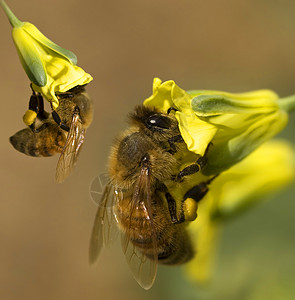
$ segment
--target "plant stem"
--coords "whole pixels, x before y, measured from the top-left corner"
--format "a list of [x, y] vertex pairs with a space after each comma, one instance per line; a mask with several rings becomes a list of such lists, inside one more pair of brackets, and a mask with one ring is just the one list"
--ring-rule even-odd
[[279, 99], [278, 103], [279, 107], [288, 112], [294, 111], [295, 109], [295, 95], [291, 95], [293, 96], [289, 96], [284, 98]]
[[10, 23], [11, 24], [13, 28], [19, 27], [23, 24], [14, 14], [7, 5], [4, 0], [2, 0], [0, 3], [0, 4], [8, 18]]

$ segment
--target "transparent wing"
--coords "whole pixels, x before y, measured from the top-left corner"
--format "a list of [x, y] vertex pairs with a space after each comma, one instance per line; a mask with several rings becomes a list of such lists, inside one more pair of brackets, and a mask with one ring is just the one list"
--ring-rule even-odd
[[97, 259], [103, 246], [105, 246], [115, 239], [116, 234], [118, 230], [116, 221], [114, 217], [113, 210], [113, 206], [117, 200], [117, 195], [112, 184], [108, 183], [105, 187], [102, 194], [100, 187], [98, 190], [97, 188], [101, 184], [99, 176], [93, 180], [90, 188], [90, 192], [92, 199], [98, 206], [98, 207], [93, 227], [90, 241], [89, 254], [89, 261], [92, 265]]
[[58, 161], [56, 171], [56, 181], [60, 183], [64, 181], [69, 175], [73, 169], [75, 165], [83, 144], [85, 135], [85, 130], [81, 124], [79, 114], [74, 113], [72, 119], [70, 128], [65, 144]]
[[[123, 251], [125, 255], [134, 277], [143, 288], [148, 289], [153, 285], [156, 276], [157, 270], [158, 255], [157, 250], [157, 239], [152, 217], [151, 197], [150, 188], [150, 181], [148, 169], [143, 168], [135, 187], [133, 195], [128, 199], [119, 199], [119, 204], [115, 212], [117, 219], [126, 221], [126, 227], [122, 231], [121, 239]], [[129, 216], [125, 217], [128, 212]]]

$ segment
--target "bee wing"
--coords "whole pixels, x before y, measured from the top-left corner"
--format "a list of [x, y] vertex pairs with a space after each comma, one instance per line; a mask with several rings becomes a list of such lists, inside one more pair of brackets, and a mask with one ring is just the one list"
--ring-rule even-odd
[[89, 263], [93, 264], [97, 259], [103, 246], [109, 245], [108, 244], [115, 239], [114, 238], [117, 232], [117, 225], [114, 216], [113, 211], [113, 207], [114, 203], [117, 199], [117, 195], [112, 184], [108, 183], [105, 188], [103, 193], [100, 192], [100, 189], [97, 189], [97, 182], [101, 179], [97, 176], [92, 183], [90, 188], [90, 192], [92, 199], [98, 206], [98, 207], [93, 227], [90, 241], [89, 254]]
[[74, 113], [72, 119], [70, 129], [68, 133], [65, 145], [62, 151], [57, 164], [56, 173], [56, 181], [60, 183], [64, 181], [68, 177], [76, 163], [78, 157], [84, 141], [85, 134], [85, 130], [80, 122], [80, 118], [78, 113]]
[[[157, 239], [152, 216], [151, 203], [150, 184], [149, 169], [143, 168], [136, 184], [133, 196], [128, 202], [127, 207], [127, 212], [130, 214], [126, 221], [128, 230], [122, 233], [122, 248], [133, 275], [137, 282], [145, 289], [149, 289], [153, 284], [156, 276], [157, 270], [158, 255], [157, 252]], [[143, 212], [144, 218], [142, 218], [142, 213], [139, 213], [139, 211]], [[133, 224], [135, 219], [136, 225]]]

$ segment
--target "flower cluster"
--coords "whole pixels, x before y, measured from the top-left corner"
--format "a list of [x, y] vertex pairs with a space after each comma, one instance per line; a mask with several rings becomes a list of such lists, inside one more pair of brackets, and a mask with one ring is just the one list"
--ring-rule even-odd
[[[291, 144], [285, 141], [270, 139], [281, 131], [286, 125], [288, 121], [288, 112], [295, 109], [295, 96], [279, 99], [277, 94], [269, 90], [262, 90], [238, 94], [216, 91], [201, 90], [185, 91], [180, 88], [171, 80], [162, 83], [160, 79], [156, 78], [153, 85], [153, 95], [144, 101], [144, 105], [156, 107], [163, 111], [167, 111], [172, 106], [175, 110], [175, 116], [178, 121], [181, 134], [187, 145], [188, 152], [203, 156], [208, 146], [210, 150], [206, 152], [207, 164], [201, 172], [193, 175], [187, 180], [178, 185], [174, 183], [165, 183], [175, 199], [182, 199], [184, 193], [198, 183], [219, 174], [211, 183], [209, 192], [198, 205], [188, 205], [189, 210], [193, 209], [198, 210], [198, 217], [194, 222], [197, 212], [188, 214], [194, 218], [188, 220], [189, 230], [198, 254], [186, 267], [191, 279], [200, 282], [206, 281], [210, 278], [214, 254], [223, 222], [258, 203], [266, 195], [285, 186], [295, 178], [295, 149]], [[184, 164], [193, 163], [194, 156], [186, 154]]]

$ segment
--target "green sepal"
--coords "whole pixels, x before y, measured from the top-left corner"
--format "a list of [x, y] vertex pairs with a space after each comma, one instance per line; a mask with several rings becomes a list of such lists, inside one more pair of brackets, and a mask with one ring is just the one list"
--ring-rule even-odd
[[41, 87], [46, 85], [47, 81], [47, 77], [44, 65], [42, 60], [39, 54], [39, 52], [34, 42], [30, 37], [26, 35], [21, 27], [17, 28], [14, 28], [12, 33], [14, 42], [20, 59], [22, 65], [25, 71], [31, 82]]
[[191, 100], [191, 104], [192, 110], [196, 112], [200, 116], [211, 116], [224, 114], [241, 113], [266, 113], [273, 110], [277, 106], [276, 102], [272, 99], [265, 99], [253, 98], [253, 100], [247, 99], [239, 99], [231, 98], [220, 95], [216, 95], [200, 95], [195, 97]]

